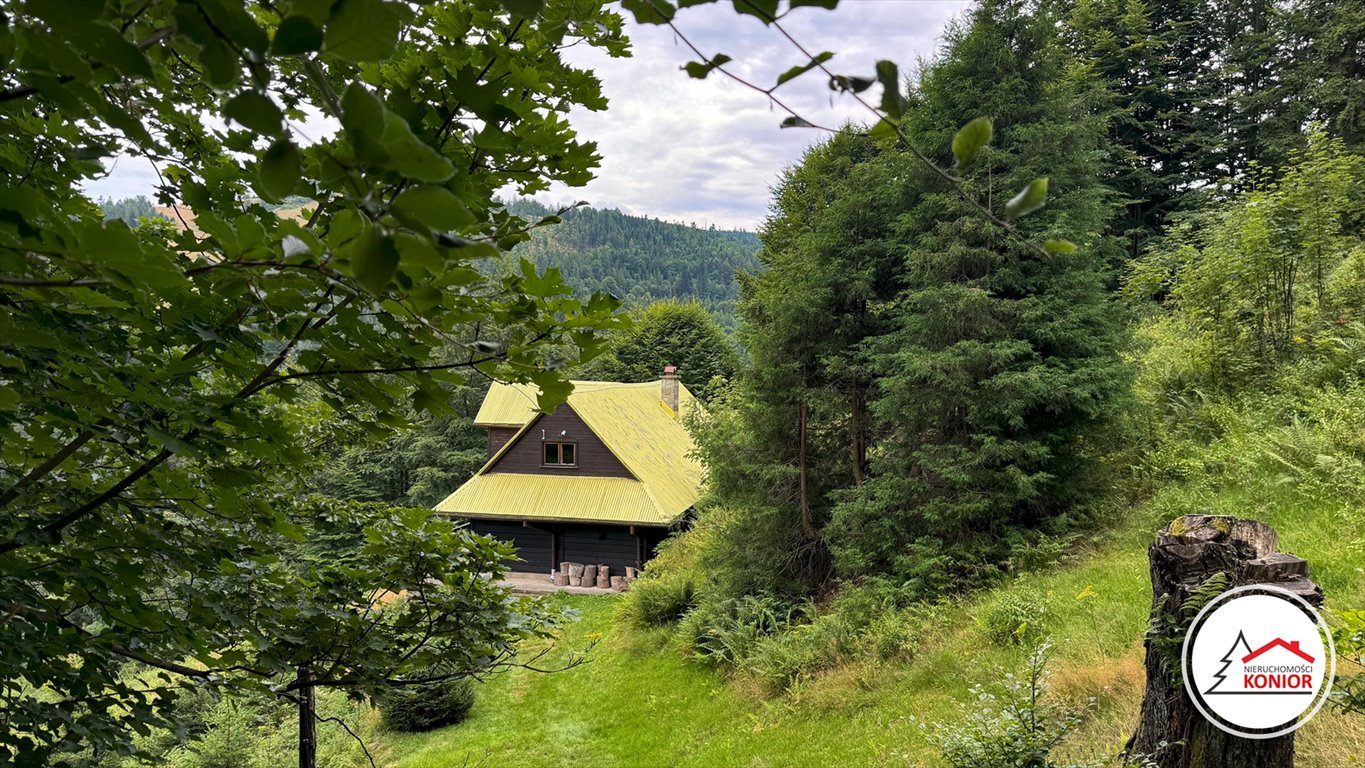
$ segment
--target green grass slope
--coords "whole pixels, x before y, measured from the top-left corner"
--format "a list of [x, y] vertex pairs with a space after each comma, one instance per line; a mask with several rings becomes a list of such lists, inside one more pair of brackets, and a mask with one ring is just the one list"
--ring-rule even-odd
[[[1145, 547], [1167, 519], [1187, 511], [1252, 516], [1278, 527], [1282, 549], [1307, 557], [1333, 608], [1365, 606], [1365, 515], [1329, 496], [1308, 494], [1269, 475], [1261, 483], [1210, 489], [1198, 484], [1175, 484], [1131, 511], [1057, 568], [1032, 574], [947, 608], [910, 664], [856, 663], [799, 683], [786, 696], [766, 697], [743, 679], [728, 679], [678, 650], [663, 633], [632, 630], [613, 620], [618, 597], [559, 597], [582, 615], [539, 666], [551, 666], [593, 643], [586, 664], [551, 675], [516, 669], [483, 683], [470, 721], [429, 734], [386, 737], [385, 750], [401, 768], [434, 768], [467, 763], [494, 766], [661, 766], [933, 766], [938, 759], [925, 740], [923, 724], [958, 720], [972, 687], [1023, 665], [1026, 649], [993, 645], [977, 620], [990, 604], [1017, 592], [1043, 596], [1048, 610], [1047, 631], [1055, 645], [1051, 694], [1079, 704], [1093, 697], [1096, 705], [1065, 751], [1076, 758], [1115, 753], [1134, 722], [1143, 684], [1141, 648], [1150, 598]], [[1365, 760], [1365, 719], [1324, 711], [1300, 733], [1299, 766], [1333, 768]]]

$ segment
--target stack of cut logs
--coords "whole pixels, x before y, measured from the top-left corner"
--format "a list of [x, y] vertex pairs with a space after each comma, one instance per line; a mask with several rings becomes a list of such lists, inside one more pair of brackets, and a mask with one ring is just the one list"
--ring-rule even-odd
[[624, 591], [637, 576], [637, 569], [633, 567], [625, 567], [626, 576], [610, 576], [610, 566], [604, 564], [588, 565], [566, 561], [559, 564], [559, 569], [555, 572], [553, 581], [556, 586], [591, 587]]

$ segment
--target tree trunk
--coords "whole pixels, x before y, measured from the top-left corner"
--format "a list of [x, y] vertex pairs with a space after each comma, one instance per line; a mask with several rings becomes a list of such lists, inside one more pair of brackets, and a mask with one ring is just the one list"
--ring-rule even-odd
[[[1253, 584], [1271, 584], [1288, 590], [1317, 606], [1322, 603], [1322, 590], [1307, 577], [1307, 563], [1299, 558], [1276, 552], [1276, 532], [1268, 524], [1227, 516], [1186, 515], [1170, 523], [1148, 549], [1153, 596], [1150, 628], [1178, 626], [1181, 640], [1194, 617], [1181, 607], [1198, 587], [1217, 574], [1226, 574], [1229, 588]], [[1146, 687], [1137, 728], [1124, 749], [1128, 756], [1148, 756], [1161, 768], [1293, 768], [1294, 733], [1271, 739], [1245, 739], [1221, 731], [1199, 713], [1184, 690], [1178, 645], [1172, 654], [1169, 644], [1153, 643], [1155, 629], [1149, 629], [1145, 645]]]
[[855, 485], [861, 484], [865, 477], [867, 457], [867, 443], [865, 431], [866, 391], [865, 383], [855, 377], [852, 383], [850, 397], [850, 420], [852, 477]]
[[819, 533], [814, 525], [809, 501], [807, 477], [807, 444], [808, 406], [806, 402], [807, 390], [807, 374], [803, 367], [802, 374], [802, 383], [801, 400], [798, 406], [798, 454], [800, 515], [802, 530], [808, 539], [814, 541], [819, 539]]
[[607, 588], [611, 585], [610, 569], [610, 565], [602, 564], [597, 566], [597, 586], [601, 588]]
[[316, 703], [314, 687], [308, 684], [312, 674], [307, 666], [299, 666], [298, 671], [298, 679], [302, 684], [298, 690], [299, 714], [299, 768], [316, 768]]

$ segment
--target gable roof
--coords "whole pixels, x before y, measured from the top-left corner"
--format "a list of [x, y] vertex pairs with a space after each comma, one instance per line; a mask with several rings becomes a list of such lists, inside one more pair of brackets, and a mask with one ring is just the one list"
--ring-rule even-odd
[[[494, 382], [487, 393], [473, 422], [478, 427], [501, 427], [521, 428], [540, 415], [537, 398], [538, 388], [533, 384], [506, 384]], [[573, 381], [574, 388], [570, 397], [603, 388], [610, 387], [645, 386], [593, 381]], [[656, 382], [654, 391], [658, 394], [660, 385]]]
[[632, 478], [614, 478], [572, 474], [528, 474], [490, 471], [496, 461], [527, 434], [540, 414], [536, 407], [536, 387], [529, 384], [493, 384], [474, 421], [479, 427], [518, 427], [518, 432], [503, 445], [473, 477], [434, 508], [438, 511], [461, 516], [670, 525], [698, 501], [703, 473], [702, 465], [690, 455], [695, 446], [680, 417], [701, 405], [680, 382], [678, 415], [660, 400], [661, 381], [633, 384], [576, 381], [566, 403], [631, 473]]
[[1244, 664], [1257, 658], [1275, 648], [1283, 648], [1293, 653], [1308, 663], [1314, 663], [1314, 658], [1302, 650], [1299, 641], [1287, 642], [1280, 638], [1275, 638], [1260, 648], [1248, 654], [1241, 659]]

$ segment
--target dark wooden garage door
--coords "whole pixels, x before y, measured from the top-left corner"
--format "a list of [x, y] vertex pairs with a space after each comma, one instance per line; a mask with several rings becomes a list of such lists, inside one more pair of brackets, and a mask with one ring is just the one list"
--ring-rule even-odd
[[591, 528], [574, 526], [565, 530], [562, 540], [563, 560], [588, 564], [609, 564], [613, 575], [624, 575], [624, 567], [639, 567], [638, 539], [627, 528], [619, 527]]
[[482, 520], [471, 520], [468, 525], [474, 532], [510, 542], [517, 547], [520, 561], [506, 561], [508, 568], [513, 571], [543, 573], [548, 574], [551, 569], [551, 535], [547, 532], [524, 527], [520, 523]]

